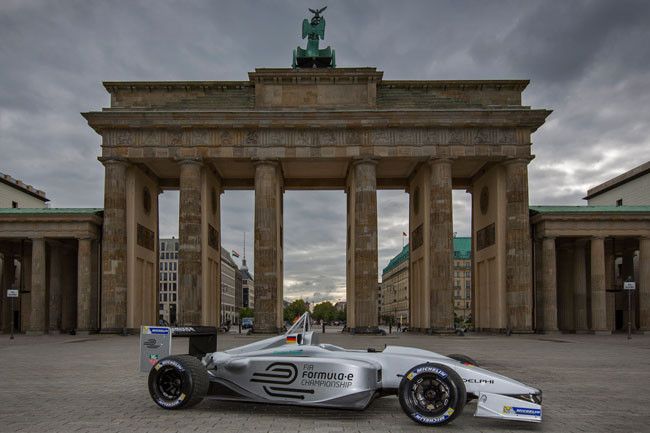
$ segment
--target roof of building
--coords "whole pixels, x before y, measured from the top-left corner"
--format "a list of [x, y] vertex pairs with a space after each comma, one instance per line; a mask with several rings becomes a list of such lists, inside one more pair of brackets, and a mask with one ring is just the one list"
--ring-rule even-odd
[[233, 267], [234, 269], [239, 270], [238, 266], [237, 265], [232, 258], [230, 253], [222, 246], [221, 249], [221, 257], [222, 261], [225, 261]]
[[587, 200], [615, 188], [632, 180], [647, 174], [650, 173], [650, 160], [624, 173], [598, 185], [588, 190], [587, 195], [584, 199]]
[[84, 214], [88, 215], [93, 214], [98, 214], [103, 212], [103, 208], [0, 208], [0, 215], [4, 214], [15, 215], [55, 215]]
[[[454, 237], [453, 241], [454, 253], [454, 259], [465, 260], [469, 260], [471, 257], [471, 237]], [[383, 269], [382, 274], [385, 274], [395, 268], [404, 261], [408, 259], [409, 251], [409, 244], [406, 244], [400, 252], [390, 260], [387, 266]]]
[[585, 213], [650, 213], [650, 206], [530, 206], [530, 210], [531, 214], [558, 214], [562, 213], [566, 214]]
[[22, 181], [4, 173], [0, 172], [0, 182], [8, 185], [23, 192], [41, 200], [45, 202], [49, 201], [44, 191], [37, 189], [31, 185], [26, 184]]

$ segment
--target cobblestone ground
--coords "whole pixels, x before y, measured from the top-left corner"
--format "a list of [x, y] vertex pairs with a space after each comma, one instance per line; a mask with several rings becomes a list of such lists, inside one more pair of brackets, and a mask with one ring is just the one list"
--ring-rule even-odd
[[[146, 375], [137, 372], [138, 339], [134, 336], [53, 336], [31, 337], [20, 335], [12, 342], [7, 335], [0, 335], [0, 431], [66, 432], [77, 431], [101, 432], [120, 431], [172, 432], [177, 431], [252, 432], [392, 432], [423, 431], [430, 429], [413, 423], [403, 414], [396, 397], [377, 399], [368, 410], [361, 412], [205, 401], [188, 411], [171, 412], [160, 409], [151, 401], [146, 388]], [[464, 353], [477, 359], [484, 367], [541, 388], [544, 393], [544, 421], [540, 425], [473, 418], [474, 404], [469, 404], [462, 415], [442, 431], [501, 432], [649, 432], [650, 425], [650, 336], [635, 336], [629, 342], [624, 335], [602, 336], [580, 335], [543, 336], [428, 336], [403, 334], [383, 337], [364, 337], [327, 333], [320, 340], [352, 348], [382, 347], [386, 344], [415, 346], [443, 353]], [[219, 347], [224, 349], [251, 342], [254, 338], [231, 334], [220, 336]]]

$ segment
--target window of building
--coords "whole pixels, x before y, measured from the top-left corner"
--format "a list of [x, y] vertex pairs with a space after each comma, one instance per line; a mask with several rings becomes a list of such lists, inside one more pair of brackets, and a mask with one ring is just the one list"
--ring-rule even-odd
[[18, 203], [16, 201], [12, 201], [12, 208], [18, 208]]
[[163, 251], [165, 251], [165, 247], [166, 245], [163, 241], [160, 246], [160, 250]]
[[616, 206], [621, 206], [623, 205], [623, 201], [622, 199], [618, 199], [616, 202]]

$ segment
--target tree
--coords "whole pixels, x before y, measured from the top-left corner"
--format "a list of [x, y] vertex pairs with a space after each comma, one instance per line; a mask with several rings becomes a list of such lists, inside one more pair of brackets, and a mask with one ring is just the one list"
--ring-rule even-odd
[[240, 311], [240, 316], [241, 318], [250, 317], [254, 317], [254, 312], [252, 308], [247, 307], [243, 307]]
[[300, 316], [305, 313], [308, 309], [306, 304], [303, 299], [297, 299], [290, 303], [284, 310], [283, 316], [285, 321], [292, 323], [294, 319], [298, 316]]
[[328, 301], [324, 301], [316, 305], [313, 312], [312, 317], [316, 320], [322, 320], [326, 322], [330, 322], [337, 319], [338, 315], [336, 309], [332, 303]]

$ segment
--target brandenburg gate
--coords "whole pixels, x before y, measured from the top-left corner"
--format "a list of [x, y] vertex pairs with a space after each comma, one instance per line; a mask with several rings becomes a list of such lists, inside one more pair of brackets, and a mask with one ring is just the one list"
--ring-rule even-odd
[[257, 69], [244, 81], [167, 82], [104, 82], [111, 99], [109, 108], [82, 114], [102, 139], [100, 160], [105, 168], [105, 199], [102, 250], [101, 328], [105, 333], [152, 323], [157, 319], [158, 195], [163, 190], [180, 190], [179, 235], [179, 324], [218, 324], [220, 295], [220, 195], [226, 189], [255, 189], [254, 265], [255, 283], [255, 328], [262, 332], [277, 332], [282, 326], [283, 274], [283, 194], [285, 190], [340, 189], [347, 194], [347, 259], [347, 325], [352, 332], [375, 332], [378, 325], [377, 189], [402, 189], [409, 192], [411, 328], [423, 331], [445, 331], [453, 328], [452, 253], [452, 189], [464, 189], [472, 194], [472, 233], [474, 241], [474, 297], [477, 301], [474, 318], [477, 328], [527, 332], [533, 330], [533, 304], [527, 168], [531, 156], [531, 135], [551, 112], [522, 105], [521, 94], [529, 82], [522, 80], [460, 81], [388, 81], [376, 68], [315, 68]]

